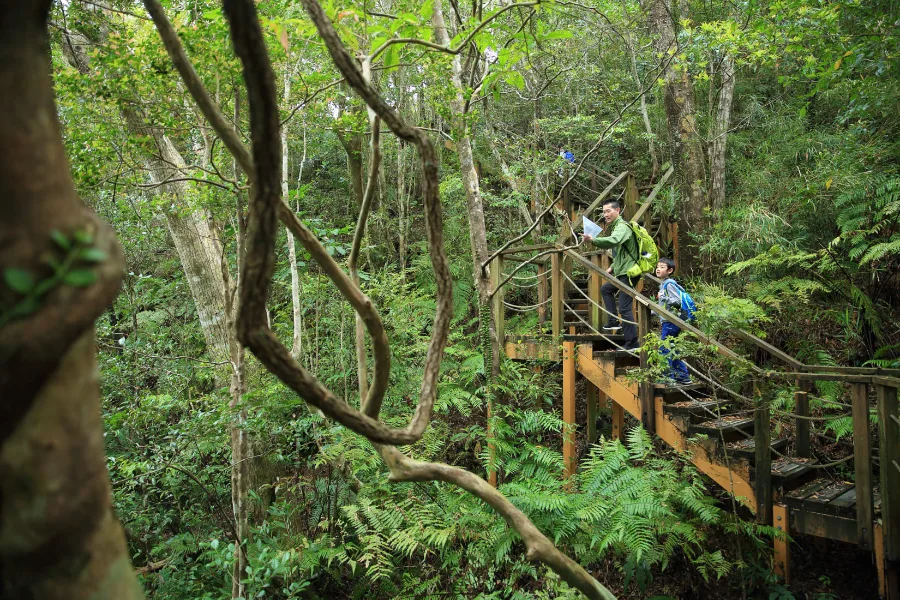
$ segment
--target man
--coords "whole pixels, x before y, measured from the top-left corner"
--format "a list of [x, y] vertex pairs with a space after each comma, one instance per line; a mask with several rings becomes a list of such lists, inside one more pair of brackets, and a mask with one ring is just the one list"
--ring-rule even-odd
[[[641, 276], [632, 278], [627, 275], [628, 270], [635, 265], [639, 256], [639, 247], [638, 242], [632, 230], [621, 216], [621, 206], [617, 200], [608, 200], [602, 204], [602, 214], [607, 226], [608, 236], [595, 238], [582, 233], [583, 240], [603, 249], [613, 249], [613, 262], [608, 272], [630, 287], [634, 287]], [[621, 330], [624, 335], [624, 348], [630, 350], [638, 348], [637, 334], [632, 307], [632, 298], [626, 294], [621, 292], [611, 283], [605, 283], [600, 289], [609, 318], [608, 325], [602, 329], [607, 333], [616, 333]], [[618, 319], [616, 298], [618, 294]]]

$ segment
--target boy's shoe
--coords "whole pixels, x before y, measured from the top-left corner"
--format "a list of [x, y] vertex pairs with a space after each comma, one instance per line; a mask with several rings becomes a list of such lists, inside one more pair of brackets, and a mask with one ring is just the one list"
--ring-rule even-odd
[[622, 328], [621, 326], [616, 326], [612, 327], [602, 327], [603, 333], [607, 333], [614, 334], [620, 332]]

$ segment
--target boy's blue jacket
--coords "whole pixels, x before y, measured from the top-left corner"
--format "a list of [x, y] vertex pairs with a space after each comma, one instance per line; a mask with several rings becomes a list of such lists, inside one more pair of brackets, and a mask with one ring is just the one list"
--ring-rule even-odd
[[[667, 308], [673, 309], [677, 314], [681, 309], [681, 298], [676, 287], [677, 283], [674, 278], [666, 278], [660, 285], [660, 289], [658, 293], [658, 303]], [[660, 314], [660, 320], [666, 322], [667, 320]]]

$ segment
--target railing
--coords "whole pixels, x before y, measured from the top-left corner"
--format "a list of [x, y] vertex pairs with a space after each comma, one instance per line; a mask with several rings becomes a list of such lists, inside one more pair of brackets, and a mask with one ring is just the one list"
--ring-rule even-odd
[[[817, 521], [806, 515], [794, 524], [795, 530], [821, 535], [824, 529], [833, 528], [827, 536], [854, 542], [871, 551], [876, 543], [874, 532], [876, 487], [880, 492], [885, 559], [900, 560], [900, 407], [896, 393], [900, 383], [900, 370], [889, 369], [808, 365], [749, 333], [735, 330], [734, 335], [762, 350], [787, 367], [786, 371], [758, 366], [641, 293], [606, 273], [609, 258], [596, 252], [583, 255], [560, 246], [540, 245], [509, 248], [496, 257], [491, 267], [495, 285], [493, 311], [500, 343], [506, 341], [505, 328], [507, 311], [538, 312], [537, 332], [550, 346], [549, 358], [559, 360], [559, 340], [573, 333], [564, 331], [566, 310], [597, 338], [606, 337], [614, 348], [619, 343], [601, 332], [605, 317], [600, 290], [601, 283], [608, 283], [633, 299], [638, 332], [641, 339], [651, 330], [651, 312], [657, 313], [714, 350], [727, 361], [741, 365], [754, 381], [753, 392], [731, 389], [715, 379], [695, 370], [715, 391], [737, 399], [746, 407], [738, 413], [754, 415], [755, 501], [759, 523], [772, 524], [776, 494], [772, 479], [773, 453], [784, 459], [810, 459], [812, 454], [810, 403], [817, 382], [839, 382], [850, 387], [849, 410], [853, 425], [852, 467], [855, 474], [856, 506], [855, 528], [852, 520], [830, 518]], [[795, 386], [793, 413], [779, 416], [795, 428], [793, 455], [773, 449], [770, 427], [773, 422], [773, 385], [788, 382]], [[642, 424], [649, 431], [655, 431], [654, 387], [650, 381], [638, 385]], [[565, 289], [572, 286], [576, 270], [588, 276], [588, 291], [579, 293], [581, 302], [566, 303]], [[873, 389], [878, 420], [877, 439], [870, 434], [870, 396]], [[643, 348], [639, 354], [640, 367], [647, 367], [649, 357]], [[588, 304], [587, 314], [576, 313], [571, 307]], [[509, 275], [504, 273], [507, 263], [517, 263]], [[877, 457], [879, 465], [877, 477], [871, 467]], [[837, 465], [812, 465], [825, 473], [825, 467]], [[710, 412], [711, 417], [722, 417], [721, 413]], [[527, 282], [527, 293], [521, 282]]]

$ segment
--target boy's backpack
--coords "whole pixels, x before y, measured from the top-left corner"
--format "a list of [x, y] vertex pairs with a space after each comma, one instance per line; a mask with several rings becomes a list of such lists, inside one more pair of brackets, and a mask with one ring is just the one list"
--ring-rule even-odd
[[658, 249], [653, 239], [644, 227], [633, 221], [626, 221], [626, 223], [633, 233], [638, 247], [639, 255], [636, 259], [636, 265], [631, 268], [627, 271], [627, 275], [633, 278], [649, 272], [653, 271], [656, 266], [659, 256]]
[[673, 286], [679, 296], [681, 304], [680, 307], [680, 317], [685, 321], [690, 322], [694, 320], [697, 309], [697, 305], [691, 296], [675, 281], [669, 281], [665, 286]]

